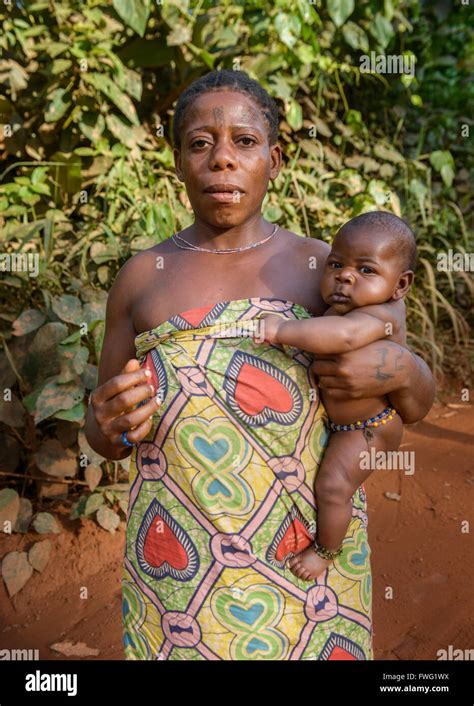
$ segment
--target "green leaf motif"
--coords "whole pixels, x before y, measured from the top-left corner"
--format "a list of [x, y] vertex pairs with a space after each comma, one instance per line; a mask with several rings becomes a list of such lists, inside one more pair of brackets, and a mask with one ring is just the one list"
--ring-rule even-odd
[[27, 309], [21, 313], [19, 317], [13, 322], [13, 336], [23, 336], [39, 328], [44, 323], [46, 316], [41, 312], [34, 309]]
[[13, 530], [14, 532], [25, 533], [27, 532], [31, 521], [33, 512], [31, 502], [28, 498], [24, 498], [20, 498], [20, 506], [17, 518]]
[[341, 27], [354, 10], [354, 0], [328, 0], [327, 5], [328, 12], [336, 27]]
[[36, 402], [35, 421], [36, 425], [60, 410], [70, 410], [82, 401], [85, 391], [83, 386], [78, 384], [74, 381], [63, 384], [59, 384], [54, 381], [50, 381], [44, 386]]
[[394, 35], [394, 30], [391, 23], [384, 15], [377, 13], [374, 21], [370, 23], [369, 30], [378, 42], [381, 47], [385, 49]]
[[2, 565], [2, 574], [9, 596], [12, 597], [22, 589], [33, 573], [33, 567], [29, 564], [26, 552], [18, 552], [14, 551], [9, 553], [3, 558]]
[[39, 572], [42, 572], [46, 566], [49, 560], [52, 545], [50, 540], [46, 539], [41, 541], [35, 542], [28, 552], [28, 561], [33, 568]]
[[66, 294], [52, 300], [52, 308], [55, 314], [63, 321], [76, 324], [80, 324], [83, 320], [81, 303], [78, 297]]
[[275, 19], [275, 27], [282, 42], [290, 48], [294, 47], [301, 32], [301, 22], [297, 16], [284, 13], [279, 13]]
[[448, 188], [451, 187], [454, 177], [455, 169], [455, 165], [453, 157], [450, 151], [437, 150], [432, 152], [430, 156], [430, 162], [434, 169], [439, 172], [444, 183]]
[[115, 10], [127, 26], [131, 27], [140, 37], [144, 37], [147, 24], [150, 13], [150, 0], [113, 0], [113, 6]]
[[116, 529], [120, 526], [120, 518], [118, 514], [105, 505], [103, 505], [98, 509], [96, 517], [99, 524], [105, 529], [114, 534]]
[[54, 123], [61, 119], [67, 112], [71, 105], [71, 94], [62, 88], [58, 88], [51, 96], [47, 104], [45, 115], [45, 123]]
[[18, 494], [15, 490], [8, 488], [0, 490], [0, 531], [4, 532], [8, 526], [4, 523], [11, 523], [11, 530], [16, 522], [20, 507], [20, 498]]
[[342, 31], [344, 38], [348, 45], [355, 49], [359, 49], [366, 54], [369, 50], [369, 43], [368, 38], [364, 30], [354, 22], [350, 21], [342, 25]]
[[300, 130], [303, 125], [303, 117], [302, 108], [300, 104], [293, 100], [290, 103], [287, 113], [287, 119], [288, 123], [293, 130]]
[[33, 521], [33, 526], [36, 532], [40, 534], [44, 534], [53, 533], [57, 534], [61, 533], [61, 529], [56, 520], [50, 513], [41, 512], [36, 515]]
[[87, 516], [92, 514], [98, 510], [105, 502], [103, 495], [98, 492], [93, 494], [88, 498], [85, 506], [85, 510], [84, 514]]
[[121, 91], [108, 75], [96, 73], [84, 73], [84, 79], [91, 84], [113, 102], [118, 109], [135, 125], [138, 126], [139, 122], [135, 107], [130, 97]]

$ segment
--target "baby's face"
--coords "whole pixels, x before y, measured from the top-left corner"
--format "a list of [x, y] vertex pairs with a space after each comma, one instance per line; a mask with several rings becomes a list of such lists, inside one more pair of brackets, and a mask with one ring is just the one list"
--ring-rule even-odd
[[340, 314], [344, 314], [354, 309], [364, 306], [384, 303], [390, 300], [394, 293], [401, 273], [400, 261], [396, 251], [388, 238], [375, 229], [367, 230], [353, 228], [339, 232], [334, 241], [332, 249], [327, 260], [321, 283], [321, 293], [324, 301]]

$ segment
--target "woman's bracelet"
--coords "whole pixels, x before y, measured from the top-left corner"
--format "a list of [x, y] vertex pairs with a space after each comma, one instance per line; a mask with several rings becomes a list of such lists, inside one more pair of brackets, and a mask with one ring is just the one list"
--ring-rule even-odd
[[319, 544], [314, 539], [313, 547], [314, 551], [320, 556], [325, 559], [329, 560], [333, 560], [342, 554], [343, 550], [342, 544], [337, 551], [333, 551], [329, 550], [323, 546]]

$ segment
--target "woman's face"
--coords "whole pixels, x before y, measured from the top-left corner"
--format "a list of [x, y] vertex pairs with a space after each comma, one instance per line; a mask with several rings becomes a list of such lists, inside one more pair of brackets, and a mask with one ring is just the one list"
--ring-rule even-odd
[[[204, 93], [188, 106], [181, 132], [181, 150], [174, 150], [178, 178], [185, 183], [186, 190], [196, 218], [216, 227], [230, 227], [239, 225], [261, 210], [261, 205], [266, 193], [269, 179], [274, 179], [278, 175], [281, 163], [281, 149], [278, 145], [270, 146], [268, 140], [268, 126], [257, 103], [242, 93], [230, 90], [217, 90]], [[214, 188], [214, 193], [206, 190]]]

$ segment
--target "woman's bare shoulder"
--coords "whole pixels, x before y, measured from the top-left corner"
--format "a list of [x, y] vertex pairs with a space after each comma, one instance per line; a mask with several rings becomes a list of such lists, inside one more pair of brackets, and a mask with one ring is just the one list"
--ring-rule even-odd
[[159, 258], [164, 258], [167, 254], [172, 252], [173, 245], [168, 244], [168, 239], [152, 247], [137, 253], [131, 257], [123, 264], [116, 277], [110, 290], [109, 297], [114, 301], [121, 302], [125, 308], [129, 308], [137, 297], [146, 289], [151, 281], [156, 281], [157, 276], [157, 272], [163, 269], [163, 263]]
[[[281, 229], [288, 244], [301, 258], [315, 257], [318, 261], [320, 265], [324, 265], [331, 249], [330, 245], [324, 241], [317, 238], [299, 235], [291, 231], [285, 229]], [[318, 267], [319, 271], [322, 271], [322, 268]]]
[[322, 240], [315, 237], [302, 236], [286, 229], [282, 229], [285, 238], [288, 239], [288, 242], [299, 248], [301, 252], [312, 253], [326, 258], [331, 248], [329, 244]]

